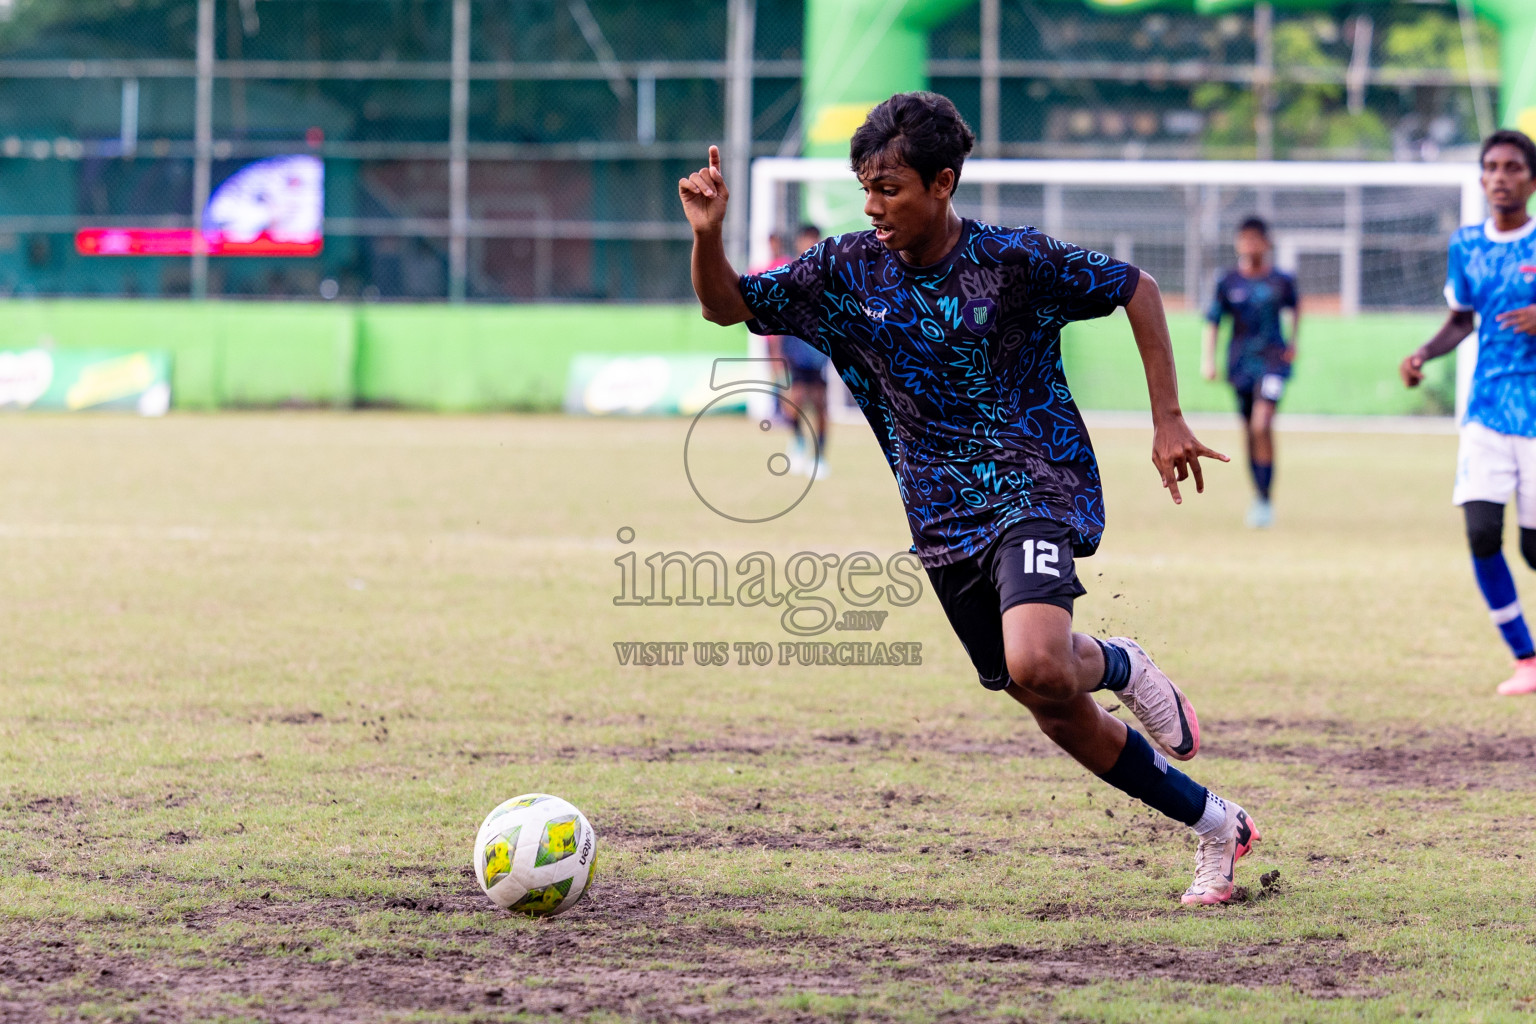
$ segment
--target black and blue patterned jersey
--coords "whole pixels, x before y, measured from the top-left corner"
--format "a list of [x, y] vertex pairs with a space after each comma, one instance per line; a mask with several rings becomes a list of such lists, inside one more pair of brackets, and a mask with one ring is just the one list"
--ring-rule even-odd
[[944, 565], [979, 553], [1006, 529], [1029, 518], [1049, 518], [1071, 527], [1075, 554], [1086, 557], [1097, 548], [1105, 524], [1101, 483], [1093, 449], [1063, 372], [1059, 330], [1068, 322], [1105, 316], [1131, 299], [1140, 277], [1136, 267], [1026, 228], [999, 228], [966, 219], [960, 242], [943, 261], [923, 268], [907, 264], [867, 231], [828, 238], [793, 262], [740, 281], [754, 333], [798, 335], [828, 355], [868, 420], [896, 477], [919, 559], [927, 566]]
[[1477, 356], [1466, 407], [1466, 421], [1479, 423], [1498, 433], [1528, 437], [1536, 436], [1536, 337], [1498, 323], [1497, 315], [1536, 304], [1536, 218], [1513, 232], [1499, 232], [1491, 222], [1462, 228], [1453, 235], [1449, 246], [1446, 297], [1451, 309], [1476, 312], [1479, 316]]
[[1248, 278], [1235, 268], [1220, 276], [1207, 317], [1210, 322], [1219, 324], [1223, 316], [1230, 316], [1233, 324], [1228, 350], [1228, 380], [1238, 388], [1250, 390], [1267, 374], [1289, 377], [1291, 367], [1284, 358], [1287, 347], [1281, 324], [1281, 309], [1297, 307], [1298, 295], [1295, 278], [1274, 268], [1259, 278]]

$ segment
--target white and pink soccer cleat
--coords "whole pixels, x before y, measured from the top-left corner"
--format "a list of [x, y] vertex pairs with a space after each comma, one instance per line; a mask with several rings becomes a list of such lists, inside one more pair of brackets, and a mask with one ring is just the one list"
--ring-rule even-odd
[[1181, 691], [1133, 639], [1116, 637], [1106, 641], [1125, 650], [1130, 658], [1130, 678], [1124, 689], [1119, 692], [1120, 700], [1145, 727], [1151, 739], [1171, 757], [1181, 761], [1189, 760], [1198, 753], [1200, 738], [1199, 722], [1193, 707]]
[[1261, 837], [1256, 825], [1240, 806], [1227, 801], [1228, 815], [1224, 824], [1199, 840], [1196, 853], [1196, 877], [1181, 899], [1184, 905], [1210, 905], [1229, 901], [1235, 893], [1234, 872], [1236, 861], [1248, 853]]
[[1497, 686], [1497, 694], [1506, 696], [1531, 694], [1536, 693], [1536, 656], [1516, 661], [1513, 675]]

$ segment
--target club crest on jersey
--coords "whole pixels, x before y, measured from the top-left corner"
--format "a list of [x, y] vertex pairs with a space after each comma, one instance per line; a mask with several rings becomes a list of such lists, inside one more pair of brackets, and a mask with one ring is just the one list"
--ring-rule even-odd
[[1536, 265], [1523, 264], [1519, 266], [1518, 271], [1523, 277], [1525, 283], [1530, 284], [1536, 281]]
[[964, 327], [978, 335], [984, 335], [990, 331], [996, 319], [996, 304], [993, 299], [971, 299], [962, 307], [961, 320]]

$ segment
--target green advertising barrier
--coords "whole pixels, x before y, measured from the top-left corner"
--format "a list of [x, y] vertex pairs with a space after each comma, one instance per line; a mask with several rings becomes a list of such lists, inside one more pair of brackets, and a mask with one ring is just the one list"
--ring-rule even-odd
[[717, 385], [716, 360], [741, 361], [740, 353], [709, 355], [647, 354], [621, 355], [583, 353], [572, 356], [564, 406], [565, 412], [581, 415], [696, 415], [707, 409], [711, 413], [745, 413], [747, 388]]
[[722, 328], [704, 321], [695, 305], [527, 305], [465, 307], [373, 305], [357, 307], [359, 349], [354, 383], [359, 404], [460, 411], [494, 409], [549, 410], [562, 406], [572, 354], [587, 352], [611, 354], [746, 352], [746, 327]]
[[170, 355], [163, 351], [85, 350], [32, 348], [21, 350], [0, 350], [0, 409], [68, 411], [107, 410], [131, 411], [150, 416], [164, 415], [171, 403]]
[[[1298, 340], [1298, 358], [1281, 407], [1284, 412], [1343, 415], [1397, 415], [1448, 414], [1454, 407], [1454, 357], [1428, 363], [1426, 385], [1409, 391], [1397, 376], [1400, 360], [1429, 337], [1445, 321], [1442, 313], [1365, 314], [1355, 317], [1303, 314]], [[1149, 403], [1138, 352], [1123, 311], [1109, 317], [1069, 324], [1062, 334], [1063, 365], [1079, 407], [1094, 410], [1147, 410]], [[1212, 383], [1200, 376], [1203, 318], [1196, 313], [1171, 313], [1168, 318], [1178, 371], [1181, 407], [1187, 412], [1232, 412], [1236, 403], [1223, 377]], [[1220, 360], [1224, 375], [1225, 347]]]
[[[181, 410], [299, 406], [380, 406], [442, 411], [559, 410], [565, 400], [572, 357], [580, 353], [690, 355], [747, 354], [745, 327], [721, 328], [702, 320], [695, 305], [637, 306], [602, 305], [465, 307], [319, 304], [262, 304], [34, 300], [0, 304], [0, 349], [67, 352], [143, 350], [169, 354], [173, 407]], [[1440, 389], [1407, 391], [1395, 379], [1398, 361], [1433, 332], [1443, 315], [1427, 314], [1303, 315], [1298, 369], [1284, 405], [1290, 411], [1360, 415], [1444, 412], [1448, 402], [1450, 359], [1431, 364]], [[1064, 364], [1080, 405], [1088, 409], [1145, 409], [1146, 400], [1139, 360], [1122, 313], [1067, 327], [1063, 341]], [[1181, 391], [1186, 409], [1227, 410], [1231, 402], [1224, 386], [1199, 379], [1200, 318], [1192, 313], [1170, 316], [1180, 368]]]
[[175, 408], [186, 409], [281, 406], [285, 404], [350, 406], [355, 403], [357, 315], [350, 307], [318, 304], [196, 303], [167, 301], [70, 300], [31, 300], [0, 303], [0, 348], [15, 349], [37, 347], [67, 350], [114, 348], [145, 348], [171, 353], [171, 388]]
[[703, 321], [694, 306], [536, 305], [454, 307], [442, 305], [352, 305], [333, 303], [193, 303], [173, 301], [33, 300], [0, 304], [0, 348], [58, 348], [146, 347], [171, 352], [173, 405], [182, 410], [294, 406], [379, 406], [453, 411], [558, 409], [562, 402], [570, 359], [573, 352], [716, 352], [733, 347], [745, 352], [745, 327], [723, 329]]

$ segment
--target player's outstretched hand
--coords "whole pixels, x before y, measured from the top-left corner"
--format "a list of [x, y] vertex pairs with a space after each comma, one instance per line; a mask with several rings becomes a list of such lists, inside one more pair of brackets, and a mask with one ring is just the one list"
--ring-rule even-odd
[[1536, 304], [1498, 314], [1495, 319], [1498, 325], [1504, 329], [1512, 329], [1521, 333], [1536, 334]]
[[1425, 359], [1422, 353], [1416, 351], [1402, 361], [1399, 368], [1400, 375], [1405, 385], [1409, 388], [1417, 387], [1424, 379], [1423, 367]]
[[1163, 486], [1168, 489], [1174, 502], [1181, 505], [1182, 499], [1178, 484], [1193, 475], [1197, 492], [1203, 492], [1203, 475], [1199, 460], [1202, 456], [1229, 463], [1229, 457], [1206, 446], [1195, 437], [1180, 414], [1170, 419], [1155, 424], [1152, 459], [1162, 479]]
[[708, 165], [678, 182], [679, 194], [686, 216], [694, 232], [718, 231], [723, 224], [729, 195], [720, 168], [720, 156], [718, 147], [710, 145]]

